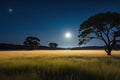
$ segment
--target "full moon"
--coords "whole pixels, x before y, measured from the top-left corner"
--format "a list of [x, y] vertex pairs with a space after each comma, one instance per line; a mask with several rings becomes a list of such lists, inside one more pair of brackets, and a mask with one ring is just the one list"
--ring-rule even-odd
[[71, 34], [72, 33], [69, 32], [65, 33], [65, 37], [68, 38], [72, 37], [71, 36]]

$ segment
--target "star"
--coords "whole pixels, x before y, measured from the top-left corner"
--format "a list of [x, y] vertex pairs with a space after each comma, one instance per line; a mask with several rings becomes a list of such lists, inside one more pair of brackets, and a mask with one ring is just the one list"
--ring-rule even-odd
[[13, 9], [11, 8], [10, 7], [8, 11], [11, 13], [13, 12]]

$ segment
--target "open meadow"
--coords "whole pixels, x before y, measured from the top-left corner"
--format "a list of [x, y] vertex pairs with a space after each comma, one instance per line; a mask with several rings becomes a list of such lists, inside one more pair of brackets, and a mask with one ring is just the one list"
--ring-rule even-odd
[[0, 80], [120, 80], [120, 51], [113, 51], [111, 56], [107, 56], [107, 55], [104, 50], [33, 50], [29, 51], [0, 51]]

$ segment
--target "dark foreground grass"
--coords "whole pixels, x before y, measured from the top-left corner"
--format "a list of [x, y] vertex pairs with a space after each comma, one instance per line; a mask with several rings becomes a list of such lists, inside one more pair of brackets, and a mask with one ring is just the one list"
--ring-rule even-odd
[[17, 58], [5, 59], [1, 59], [0, 64], [0, 80], [120, 80], [120, 62], [119, 58], [108, 57], [106, 58], [95, 58], [89, 57], [91, 58], [75, 57], [71, 57], [73, 56], [69, 57], [45, 58], [36, 57], [32, 58]]

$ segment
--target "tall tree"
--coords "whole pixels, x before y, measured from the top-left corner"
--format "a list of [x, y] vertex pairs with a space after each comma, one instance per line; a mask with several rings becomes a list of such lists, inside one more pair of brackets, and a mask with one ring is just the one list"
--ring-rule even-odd
[[102, 40], [105, 44], [105, 50], [108, 55], [111, 55], [111, 52], [116, 44], [119, 43], [120, 43], [120, 15], [119, 13], [111, 12], [105, 12], [107, 13], [103, 13], [97, 14], [88, 18], [89, 19], [85, 21], [80, 25], [79, 32], [79, 36], [78, 34], [79, 40], [79, 45], [84, 44], [85, 44], [89, 41], [93, 39], [97, 39]]
[[53, 48], [57, 48], [58, 44], [56, 43], [52, 43], [52, 42], [48, 44], [49, 46], [49, 47]]
[[29, 36], [25, 39], [24, 43], [25, 47], [26, 45], [28, 49], [38, 49], [40, 45], [39, 41], [40, 43], [40, 39], [36, 37]]

